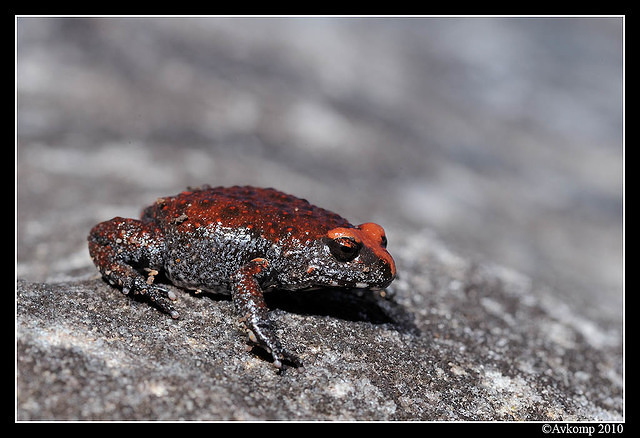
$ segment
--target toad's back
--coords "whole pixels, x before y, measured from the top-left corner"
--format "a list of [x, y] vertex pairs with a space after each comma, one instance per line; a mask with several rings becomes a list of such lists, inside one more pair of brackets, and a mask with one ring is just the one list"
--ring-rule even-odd
[[155, 203], [144, 210], [142, 218], [143, 222], [152, 222], [161, 227], [172, 224], [184, 229], [215, 226], [233, 229], [248, 229], [253, 234], [259, 235], [269, 240], [276, 241], [286, 237], [292, 237], [302, 241], [314, 240], [325, 235], [328, 230], [338, 227], [353, 227], [348, 221], [335, 213], [315, 206], [303, 199], [269, 188], [259, 188], [248, 186], [234, 186], [196, 189], [185, 191], [175, 196], [160, 198]]

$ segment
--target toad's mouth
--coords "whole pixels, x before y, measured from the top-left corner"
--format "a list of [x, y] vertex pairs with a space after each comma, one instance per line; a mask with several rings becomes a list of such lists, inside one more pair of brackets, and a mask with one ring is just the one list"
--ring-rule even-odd
[[363, 282], [356, 282], [344, 280], [331, 280], [329, 282], [310, 286], [303, 289], [306, 290], [331, 289], [335, 288], [346, 289], [364, 289], [376, 291], [384, 290], [391, 282], [385, 285], [374, 284]]
[[349, 288], [362, 289], [382, 289], [376, 285], [372, 285], [368, 283], [360, 282], [335, 281], [331, 281], [329, 285], [331, 287]]

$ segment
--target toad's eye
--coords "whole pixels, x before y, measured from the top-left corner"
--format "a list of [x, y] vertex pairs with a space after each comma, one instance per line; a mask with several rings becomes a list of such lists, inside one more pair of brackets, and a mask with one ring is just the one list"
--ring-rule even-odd
[[381, 246], [384, 248], [388, 247], [387, 246], [387, 239], [385, 235], [382, 235], [381, 238]]
[[347, 262], [351, 261], [356, 258], [361, 248], [361, 244], [355, 241], [354, 239], [346, 237], [340, 237], [328, 241], [328, 245], [331, 252], [336, 259], [342, 262]]

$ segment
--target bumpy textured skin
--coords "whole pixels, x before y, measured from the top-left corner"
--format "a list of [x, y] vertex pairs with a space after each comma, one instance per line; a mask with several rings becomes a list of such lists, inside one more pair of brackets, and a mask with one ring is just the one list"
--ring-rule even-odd
[[88, 238], [90, 255], [103, 277], [126, 293], [145, 295], [155, 304], [174, 318], [179, 316], [171, 303], [176, 295], [154, 282], [154, 276], [162, 271], [175, 286], [202, 291], [230, 292], [239, 316], [247, 328], [250, 340], [271, 352], [274, 365], [281, 367], [284, 361], [298, 367], [301, 361], [283, 348], [275, 335], [262, 294], [269, 288], [300, 290], [319, 287], [364, 288], [380, 289], [389, 285], [396, 275], [395, 263], [386, 249], [386, 238], [381, 226], [371, 223], [354, 226], [337, 214], [312, 205], [305, 200], [271, 189], [236, 186], [192, 189], [171, 197], [160, 198], [144, 210], [140, 220], [117, 217], [97, 225], [91, 231]]

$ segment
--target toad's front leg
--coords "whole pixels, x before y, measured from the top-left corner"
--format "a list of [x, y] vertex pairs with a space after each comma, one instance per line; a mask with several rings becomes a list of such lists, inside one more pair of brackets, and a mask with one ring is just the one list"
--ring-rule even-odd
[[269, 262], [262, 258], [255, 258], [246, 264], [233, 275], [231, 292], [234, 305], [238, 314], [248, 330], [249, 337], [252, 342], [269, 351], [273, 358], [273, 364], [280, 369], [285, 361], [296, 367], [302, 366], [301, 361], [294, 355], [284, 349], [275, 335], [272, 324], [268, 317], [268, 311], [258, 279], [265, 274]]

